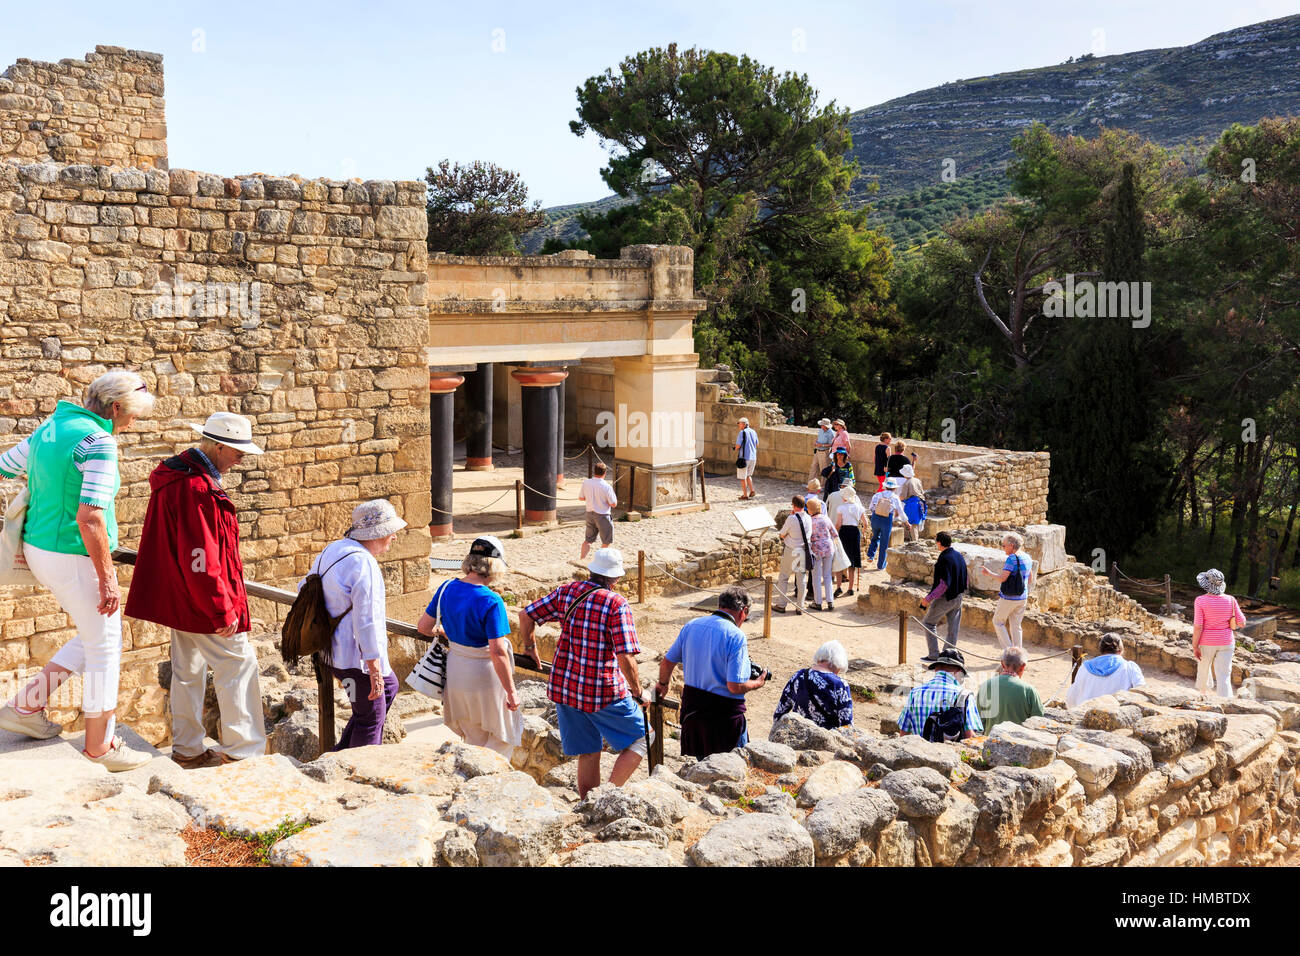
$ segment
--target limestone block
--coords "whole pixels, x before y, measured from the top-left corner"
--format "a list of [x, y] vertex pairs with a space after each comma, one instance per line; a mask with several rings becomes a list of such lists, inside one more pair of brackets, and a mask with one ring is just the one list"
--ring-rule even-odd
[[1190, 786], [1208, 775], [1216, 767], [1216, 752], [1214, 747], [1207, 745], [1196, 745], [1173, 762], [1158, 765], [1155, 769], [1163, 771], [1168, 777], [1171, 789], [1179, 789]]
[[1198, 724], [1192, 717], [1170, 716], [1145, 716], [1137, 722], [1133, 729], [1134, 736], [1150, 747], [1154, 759], [1158, 761], [1167, 761], [1182, 753], [1198, 738]]
[[793, 748], [767, 740], [761, 741], [751, 740], [744, 750], [745, 756], [753, 767], [769, 772], [780, 774], [793, 770], [797, 763], [797, 753]]
[[439, 819], [439, 807], [431, 798], [417, 795], [391, 796], [375, 805], [343, 814], [330, 821], [309, 828], [278, 843], [272, 849], [269, 860], [273, 866], [435, 866], [440, 858], [439, 840], [456, 825]]
[[747, 767], [743, 758], [737, 752], [715, 753], [681, 771], [682, 778], [691, 782], [703, 785], [707, 785], [719, 780], [742, 781], [746, 778]]
[[991, 730], [983, 750], [983, 758], [993, 765], [1015, 765], [1027, 767], [1045, 767], [1055, 759], [1058, 738], [1046, 732], [1033, 730], [1013, 723], [1000, 723]]
[[1220, 742], [1226, 754], [1229, 767], [1235, 767], [1243, 763], [1269, 743], [1277, 733], [1277, 724], [1273, 719], [1263, 715], [1234, 715], [1228, 717], [1226, 731]]
[[1130, 813], [1141, 812], [1143, 808], [1151, 806], [1170, 789], [1170, 779], [1168, 774], [1161, 770], [1152, 770], [1141, 778], [1123, 797], [1123, 804], [1126, 811]]
[[684, 818], [690, 810], [689, 804], [674, 787], [660, 779], [638, 781], [619, 787], [606, 783], [588, 793], [587, 797], [574, 809], [590, 823], [605, 823], [627, 817], [634, 818], [654, 827], [667, 827]]
[[1060, 752], [1060, 759], [1074, 768], [1089, 795], [1094, 796], [1105, 790], [1115, 778], [1119, 768], [1119, 757], [1114, 751], [1092, 744], [1084, 743], [1079, 746]]
[[[999, 591], [1001, 583], [998, 579], [1008, 556], [1001, 549], [963, 543], [956, 543], [952, 546], [965, 558], [967, 563], [969, 587], [973, 590], [995, 593]], [[981, 567], [992, 573], [986, 574], [982, 572]]]
[[1253, 676], [1243, 681], [1239, 691], [1243, 697], [1266, 701], [1282, 701], [1300, 705], [1300, 682], [1294, 682], [1262, 676]]
[[475, 848], [481, 866], [537, 866], [543, 864], [558, 846], [568, 818], [556, 805], [553, 796], [522, 772], [512, 771], [508, 773], [477, 777], [461, 784], [443, 818], [472, 831], [476, 837]]
[[929, 742], [917, 735], [908, 735], [900, 738], [873, 738], [865, 737], [855, 740], [853, 743], [860, 765], [868, 767], [878, 763], [894, 770], [916, 767], [930, 767], [948, 776], [961, 764], [954, 747]]
[[1068, 557], [1065, 547], [1066, 528], [1062, 525], [1053, 524], [1026, 525], [1024, 537], [1024, 550], [1034, 559], [1038, 573], [1045, 574], [1065, 567], [1068, 562]]
[[956, 792], [950, 792], [943, 811], [933, 822], [928, 841], [930, 855], [934, 864], [940, 866], [955, 866], [966, 852], [972, 840], [979, 813], [974, 802], [963, 794]]
[[883, 829], [876, 852], [877, 865], [884, 867], [910, 867], [916, 865], [917, 832], [911, 824], [903, 820], [896, 820]]
[[799, 807], [813, 807], [825, 799], [855, 791], [864, 785], [865, 779], [860, 769], [853, 764], [838, 760], [832, 760], [816, 768], [809, 776], [798, 792], [797, 801]]
[[1067, 867], [1073, 865], [1073, 853], [1069, 843], [1062, 839], [1056, 839], [1034, 855], [1032, 865], [1042, 867]]
[[620, 841], [609, 843], [589, 843], [575, 849], [564, 865], [570, 867], [663, 867], [675, 865], [673, 858], [654, 842], [642, 841]]
[[924, 767], [890, 772], [880, 782], [880, 789], [889, 794], [904, 815], [917, 818], [935, 818], [943, 812], [950, 787], [948, 777], [931, 768]]
[[213, 827], [243, 836], [254, 836], [271, 831], [287, 819], [293, 823], [309, 822], [332, 799], [329, 789], [303, 775], [288, 758], [278, 754], [245, 759], [236, 763], [191, 771], [179, 777], [155, 775], [149, 783], [150, 792], [161, 792], [180, 802], [200, 827]]
[[752, 813], [719, 822], [687, 850], [686, 858], [689, 865], [700, 867], [767, 867], [812, 866], [814, 862], [814, 844], [808, 830], [791, 820], [775, 814]]
[[803, 823], [813, 840], [817, 859], [835, 858], [850, 851], [860, 841], [873, 842], [887, 824], [895, 820], [898, 814], [898, 807], [887, 794], [875, 789], [862, 788], [851, 793], [822, 800]]

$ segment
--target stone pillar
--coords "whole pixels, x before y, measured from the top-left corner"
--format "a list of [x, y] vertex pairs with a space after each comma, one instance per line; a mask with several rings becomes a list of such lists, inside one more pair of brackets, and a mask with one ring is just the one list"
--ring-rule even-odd
[[619, 493], [629, 509], [646, 511], [695, 500], [696, 423], [696, 372], [699, 357], [694, 354], [649, 355], [614, 358], [614, 398], [616, 421], [616, 459], [620, 475], [637, 465], [633, 500], [626, 500], [627, 481], [620, 482]]
[[[558, 487], [563, 487], [565, 483], [564, 469], [565, 443], [565, 396], [566, 386], [563, 381], [556, 387], [557, 405], [556, 445], [556, 483]], [[567, 369], [564, 370], [567, 377]]]
[[452, 512], [453, 504], [454, 391], [464, 382], [464, 377], [456, 373], [431, 370], [429, 374], [430, 406], [430, 485], [431, 501], [430, 534], [435, 539], [452, 537], [453, 532]]
[[475, 370], [466, 374], [465, 411], [468, 429], [466, 441], [466, 471], [493, 471], [492, 453], [493, 443], [493, 363], [480, 363]]
[[556, 430], [558, 426], [558, 388], [567, 376], [567, 371], [561, 368], [516, 368], [510, 373], [521, 387], [523, 428], [524, 462], [524, 502], [524, 521], [531, 524], [550, 524], [556, 521]]

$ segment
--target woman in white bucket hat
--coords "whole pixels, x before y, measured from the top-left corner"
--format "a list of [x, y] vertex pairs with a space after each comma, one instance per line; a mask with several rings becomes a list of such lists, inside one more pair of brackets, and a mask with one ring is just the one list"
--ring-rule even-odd
[[441, 584], [416, 626], [421, 633], [433, 635], [438, 622], [449, 643], [443, 703], [444, 724], [469, 744], [486, 747], [510, 759], [522, 739], [523, 719], [513, 675], [514, 659], [510, 627], [503, 598], [492, 588], [506, 572], [503, 546], [495, 536], [485, 535], [475, 539], [462, 563], [462, 576]]
[[315, 561], [308, 573], [321, 573], [327, 612], [333, 617], [340, 617], [331, 644], [331, 671], [343, 685], [352, 705], [352, 714], [340, 736], [335, 750], [380, 744], [387, 713], [398, 693], [399, 684], [388, 658], [386, 590], [377, 557], [390, 549], [398, 533], [407, 526], [387, 500], [375, 499], [354, 507], [351, 524], [344, 537], [328, 545]]

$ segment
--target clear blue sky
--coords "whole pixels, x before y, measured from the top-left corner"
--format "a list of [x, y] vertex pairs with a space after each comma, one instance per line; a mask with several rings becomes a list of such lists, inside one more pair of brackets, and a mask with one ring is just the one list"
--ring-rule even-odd
[[774, 67], [807, 73], [824, 98], [858, 109], [946, 81], [1057, 63], [1102, 44], [1104, 54], [1183, 45], [1235, 27], [1300, 12], [1300, 0], [1092, 0], [1067, 4], [1045, 0], [900, 0], [864, 3], [673, 0], [645, 3], [471, 3], [325, 0], [308, 4], [280, 0], [127, 4], [62, 0], [57, 3], [6, 3], [0, 13], [0, 69], [20, 57], [49, 61], [82, 56], [98, 43], [161, 52], [165, 58], [170, 164], [228, 175], [255, 171], [341, 178], [418, 179], [439, 159], [492, 161], [521, 172], [534, 197], [549, 206], [598, 198], [608, 192], [598, 175], [605, 155], [593, 136], [580, 140], [569, 132], [578, 84], [638, 50], [673, 42], [746, 54]]

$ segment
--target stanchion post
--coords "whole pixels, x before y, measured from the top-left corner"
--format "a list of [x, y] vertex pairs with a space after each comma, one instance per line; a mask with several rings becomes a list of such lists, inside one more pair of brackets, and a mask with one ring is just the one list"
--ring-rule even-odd
[[628, 465], [629, 486], [627, 508], [628, 511], [635, 510], [635, 465]]
[[698, 465], [702, 504], [707, 505], [707, 489], [703, 465], [705, 460], [701, 459]]
[[594, 449], [592, 445], [588, 444], [586, 452], [587, 458], [587, 477], [589, 478], [593, 477], [594, 471]]
[[638, 582], [637, 586], [638, 598], [638, 604], [645, 604], [645, 575], [646, 571], [645, 556], [644, 550], [638, 550]]
[[1171, 579], [1170, 574], [1164, 574], [1164, 593], [1166, 598], [1164, 612], [1167, 614], [1173, 614], [1173, 609]]
[[649, 708], [649, 714], [653, 738], [649, 748], [648, 759], [648, 771], [652, 772], [656, 766], [662, 765], [664, 759], [663, 754], [664, 724], [663, 708], [658, 699], [655, 693]]
[[772, 602], [773, 581], [770, 575], [764, 576], [764, 617], [763, 634], [764, 638], [771, 638]]
[[516, 530], [522, 530], [523, 526], [523, 485], [522, 480], [516, 478], [515, 483], [516, 505]]
[[1071, 650], [1072, 667], [1071, 676], [1071, 683], [1073, 683], [1083, 659], [1083, 646], [1079, 644], [1074, 644]]
[[907, 612], [901, 608], [898, 613], [898, 663], [902, 665], [907, 663]]

